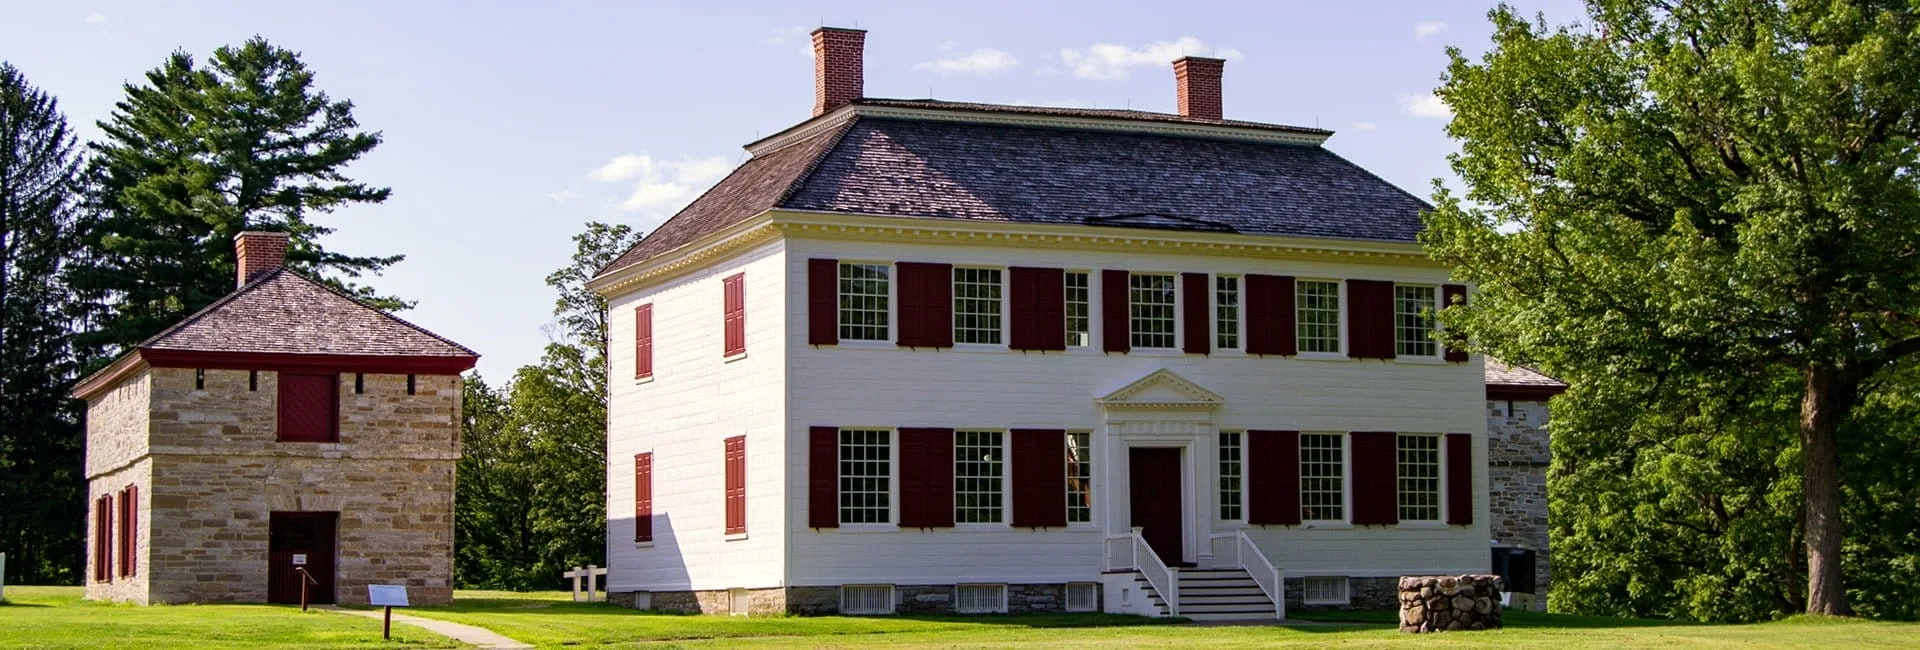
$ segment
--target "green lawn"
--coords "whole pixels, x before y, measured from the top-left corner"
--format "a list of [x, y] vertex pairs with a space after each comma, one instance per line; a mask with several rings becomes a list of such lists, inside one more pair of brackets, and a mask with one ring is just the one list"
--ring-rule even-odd
[[[1920, 648], [1920, 625], [1806, 618], [1756, 625], [1689, 625], [1653, 621], [1509, 612], [1505, 631], [1415, 636], [1397, 633], [1390, 613], [1297, 614], [1291, 626], [1199, 626], [1131, 617], [1092, 614], [1000, 617], [759, 617], [685, 616], [642, 613], [597, 603], [572, 603], [565, 592], [522, 594], [462, 590], [453, 606], [410, 609], [408, 613], [485, 627], [515, 639], [547, 647], [651, 646], [656, 647], [1068, 647], [1109, 649], [1127, 647], [1575, 647]], [[395, 642], [381, 643], [378, 621], [280, 606], [230, 605], [135, 607], [81, 602], [79, 587], [9, 587], [10, 604], [0, 605], [0, 648], [250, 648], [411, 646], [454, 647], [452, 643], [411, 626], [395, 624]]]
[[380, 621], [318, 611], [300, 612], [297, 606], [257, 605], [196, 605], [143, 607], [82, 601], [81, 587], [7, 586], [5, 592], [8, 601], [0, 606], [0, 648], [126, 648], [142, 650], [163, 650], [177, 648], [334, 648], [407, 646], [421, 648], [459, 647], [448, 639], [410, 626], [394, 625], [394, 641], [382, 642]]

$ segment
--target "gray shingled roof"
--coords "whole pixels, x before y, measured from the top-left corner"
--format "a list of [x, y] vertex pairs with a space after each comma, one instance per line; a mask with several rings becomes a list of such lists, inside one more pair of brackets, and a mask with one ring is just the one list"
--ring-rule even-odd
[[1487, 358], [1485, 364], [1485, 384], [1492, 386], [1529, 387], [1538, 388], [1565, 389], [1569, 385], [1523, 366], [1511, 365], [1497, 359]]
[[433, 357], [478, 357], [476, 352], [392, 315], [366, 305], [323, 284], [283, 268], [264, 275], [136, 346], [142, 349], [218, 352]]

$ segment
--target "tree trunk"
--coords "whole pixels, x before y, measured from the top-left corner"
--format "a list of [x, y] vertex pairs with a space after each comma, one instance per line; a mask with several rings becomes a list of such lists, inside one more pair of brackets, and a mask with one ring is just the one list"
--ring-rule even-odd
[[1842, 579], [1841, 554], [1843, 536], [1840, 518], [1837, 429], [1853, 405], [1857, 385], [1845, 370], [1822, 364], [1813, 364], [1806, 371], [1800, 423], [1805, 535], [1808, 574], [1807, 613], [1852, 616]]

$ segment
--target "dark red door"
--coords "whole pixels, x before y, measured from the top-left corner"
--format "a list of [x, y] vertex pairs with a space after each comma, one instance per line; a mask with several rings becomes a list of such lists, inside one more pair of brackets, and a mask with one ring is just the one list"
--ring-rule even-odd
[[307, 586], [309, 603], [330, 604], [335, 602], [334, 583], [337, 512], [273, 512], [270, 516], [269, 573], [268, 602], [295, 604], [300, 603], [300, 589], [303, 579], [297, 569], [302, 567], [316, 582]]
[[1142, 535], [1165, 563], [1171, 566], [1183, 564], [1183, 545], [1181, 459], [1182, 451], [1178, 448], [1137, 448], [1130, 448], [1129, 479], [1131, 526], [1142, 528]]

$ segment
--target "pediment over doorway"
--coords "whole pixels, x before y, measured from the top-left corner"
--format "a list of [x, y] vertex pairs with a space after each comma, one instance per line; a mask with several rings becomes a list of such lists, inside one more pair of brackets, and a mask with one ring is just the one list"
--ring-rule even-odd
[[1095, 401], [1102, 406], [1109, 408], [1181, 409], [1212, 409], [1225, 402], [1223, 397], [1167, 369], [1162, 368], [1146, 375]]

